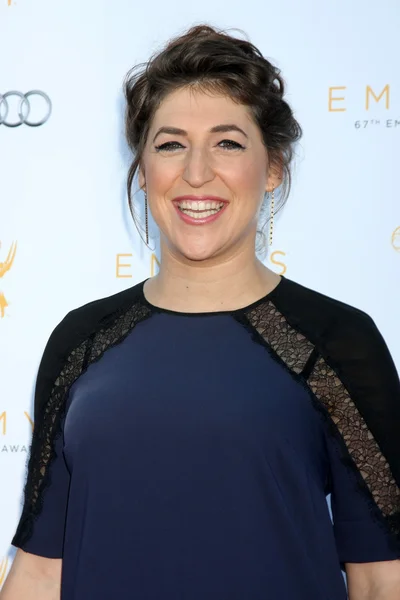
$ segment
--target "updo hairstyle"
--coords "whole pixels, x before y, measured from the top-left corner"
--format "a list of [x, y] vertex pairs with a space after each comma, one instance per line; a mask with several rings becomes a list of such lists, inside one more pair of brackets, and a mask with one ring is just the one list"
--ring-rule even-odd
[[[279, 202], [275, 203], [274, 215], [283, 207], [289, 195], [292, 182], [291, 166], [295, 143], [302, 137], [302, 129], [294, 117], [292, 109], [284, 99], [285, 83], [278, 68], [265, 59], [259, 49], [247, 40], [234, 37], [206, 24], [193, 26], [185, 33], [171, 40], [158, 52], [152, 55], [148, 62], [136, 65], [127, 74], [124, 81], [124, 92], [126, 100], [125, 131], [127, 142], [134, 155], [127, 177], [127, 191], [130, 210], [136, 225], [135, 213], [132, 198], [132, 184], [141, 160], [143, 151], [154, 114], [166, 96], [180, 88], [190, 88], [210, 93], [227, 95], [235, 102], [248, 106], [255, 121], [259, 128], [269, 157], [270, 165], [282, 169], [283, 177], [279, 192]], [[265, 198], [260, 213], [260, 222], [268, 210]], [[265, 243], [264, 229], [269, 217], [257, 232]]]

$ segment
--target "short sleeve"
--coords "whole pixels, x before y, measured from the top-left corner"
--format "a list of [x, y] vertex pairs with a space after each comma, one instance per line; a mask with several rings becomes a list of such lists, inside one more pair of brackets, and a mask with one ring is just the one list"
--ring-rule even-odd
[[343, 454], [339, 447], [338, 441], [327, 431], [326, 442], [329, 457], [331, 505], [334, 535], [339, 559], [343, 570], [345, 562], [370, 562], [392, 560], [400, 558], [400, 548], [397, 552], [388, 541], [389, 533], [386, 528], [384, 519], [381, 520], [371, 508], [370, 501], [360, 486], [360, 480], [358, 474], [345, 463], [342, 458]]
[[46, 346], [40, 363], [36, 380], [34, 400], [34, 425], [30, 449], [24, 492], [23, 507], [19, 522], [11, 544], [28, 552], [50, 558], [62, 558], [64, 534], [70, 477], [63, 453], [63, 411], [65, 404], [66, 387], [62, 385], [70, 351], [71, 339], [68, 314], [51, 334]]
[[70, 478], [63, 452], [63, 437], [59, 436], [55, 442], [52, 459], [49, 468], [49, 476], [46, 488], [42, 491], [41, 504], [41, 509], [34, 522], [31, 535], [24, 541], [20, 540], [19, 534], [13, 537], [12, 544], [30, 553], [50, 558], [62, 558], [66, 515]]
[[329, 456], [331, 476], [331, 505], [335, 536], [340, 562], [370, 562], [400, 559], [400, 383], [398, 373], [386, 343], [372, 318], [365, 313], [355, 310], [337, 321], [326, 338], [321, 358], [317, 363], [312, 376], [314, 388], [330, 414], [330, 419], [327, 423], [327, 447]]

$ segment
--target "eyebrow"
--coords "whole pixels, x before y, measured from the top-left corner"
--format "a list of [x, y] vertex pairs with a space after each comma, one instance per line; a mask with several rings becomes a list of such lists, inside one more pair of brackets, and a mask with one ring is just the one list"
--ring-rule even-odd
[[[237, 131], [243, 134], [247, 139], [248, 136], [241, 128], [234, 124], [220, 124], [209, 129], [209, 133], [226, 132], [233, 131]], [[187, 131], [176, 127], [168, 126], [162, 126], [157, 132], [153, 139], [153, 144], [157, 136], [161, 133], [167, 133], [171, 134], [187, 136], [188, 135]]]

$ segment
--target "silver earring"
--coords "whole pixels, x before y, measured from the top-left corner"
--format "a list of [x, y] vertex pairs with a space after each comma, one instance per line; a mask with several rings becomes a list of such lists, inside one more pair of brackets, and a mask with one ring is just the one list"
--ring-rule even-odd
[[148, 244], [148, 237], [149, 239], [148, 232], [148, 206], [147, 197], [147, 193], [145, 190], [145, 223], [146, 241], [147, 246]]
[[271, 193], [271, 197], [270, 216], [269, 237], [269, 246], [272, 246], [273, 237], [274, 217], [274, 188]]

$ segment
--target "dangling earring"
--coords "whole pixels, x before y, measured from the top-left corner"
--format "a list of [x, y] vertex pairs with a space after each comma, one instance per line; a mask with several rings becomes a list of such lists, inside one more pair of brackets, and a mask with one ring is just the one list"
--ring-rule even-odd
[[270, 216], [269, 239], [269, 246], [272, 246], [273, 236], [274, 216], [274, 188], [271, 193], [271, 197]]
[[147, 246], [148, 244], [148, 206], [147, 197], [147, 193], [145, 190], [145, 223], [146, 241]]

